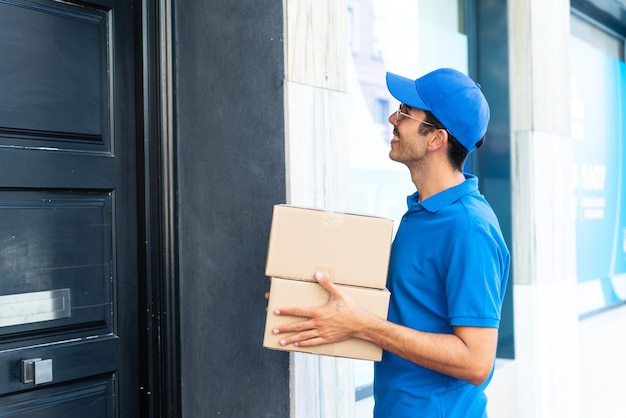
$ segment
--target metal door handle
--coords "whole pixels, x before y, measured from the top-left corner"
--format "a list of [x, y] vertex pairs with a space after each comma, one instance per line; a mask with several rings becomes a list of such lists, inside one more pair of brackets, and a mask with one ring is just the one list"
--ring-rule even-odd
[[22, 383], [33, 383], [36, 385], [52, 382], [53, 376], [52, 359], [47, 359], [43, 360], [40, 358], [33, 358], [35, 359], [22, 360]]

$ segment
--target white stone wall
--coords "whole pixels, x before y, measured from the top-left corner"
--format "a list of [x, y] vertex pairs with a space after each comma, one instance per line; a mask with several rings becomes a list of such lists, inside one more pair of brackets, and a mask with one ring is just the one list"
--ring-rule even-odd
[[[287, 203], [301, 206], [323, 208], [329, 210], [345, 210], [348, 205], [348, 166], [345, 158], [348, 146], [346, 126], [348, 108], [346, 59], [349, 55], [345, 23], [347, 6], [343, 0], [285, 0], [285, 15], [287, 32], [285, 36], [286, 59], [285, 104], [286, 108], [287, 182]], [[297, 353], [291, 353], [291, 416], [295, 418], [354, 417], [354, 384], [351, 360]]]
[[509, 5], [509, 36], [512, 162], [513, 248], [516, 359], [518, 378], [518, 418], [564, 417], [578, 417], [579, 382], [578, 315], [576, 307], [575, 226], [572, 183], [569, 177], [573, 163], [572, 146], [570, 135], [569, 18], [570, 6], [567, 0], [510, 0]]

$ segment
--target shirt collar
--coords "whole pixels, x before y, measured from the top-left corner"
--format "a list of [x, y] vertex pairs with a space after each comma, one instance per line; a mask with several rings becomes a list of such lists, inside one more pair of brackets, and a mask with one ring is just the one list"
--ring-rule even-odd
[[407, 198], [407, 204], [410, 211], [417, 211], [424, 209], [433, 213], [438, 211], [442, 208], [448, 206], [462, 197], [477, 192], [478, 190], [478, 180], [476, 176], [466, 173], [465, 176], [466, 180], [460, 184], [444, 190], [432, 196], [421, 202], [418, 202], [419, 198], [419, 192], [416, 192]]

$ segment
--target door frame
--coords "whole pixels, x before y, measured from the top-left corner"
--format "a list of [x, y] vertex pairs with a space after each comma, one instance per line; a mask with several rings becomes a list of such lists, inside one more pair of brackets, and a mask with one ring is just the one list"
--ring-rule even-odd
[[140, 305], [145, 307], [145, 315], [141, 317], [139, 326], [145, 333], [142, 337], [142, 362], [140, 371], [141, 393], [141, 417], [177, 418], [181, 416], [180, 353], [179, 275], [178, 264], [178, 215], [176, 163], [176, 145], [173, 122], [172, 65], [172, 0], [135, 0], [138, 44], [136, 50], [138, 98], [137, 113], [141, 119], [137, 121], [138, 135], [138, 194], [140, 213], [139, 231], [140, 253]]

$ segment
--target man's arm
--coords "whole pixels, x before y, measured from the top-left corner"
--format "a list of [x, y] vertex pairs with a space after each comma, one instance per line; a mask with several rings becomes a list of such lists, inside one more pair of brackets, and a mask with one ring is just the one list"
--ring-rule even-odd
[[488, 378], [491, 372], [496, 351], [498, 332], [496, 328], [464, 327], [453, 327], [454, 334], [440, 334], [423, 332], [393, 323], [378, 317], [359, 307], [327, 278], [318, 273], [315, 279], [330, 292], [330, 300], [325, 306], [310, 308], [280, 308], [275, 310], [274, 314], [304, 317], [309, 319], [277, 327], [273, 330], [275, 334], [295, 332], [292, 336], [287, 336], [279, 341], [283, 345], [292, 344], [303, 347], [342, 341], [352, 337], [369, 341], [388, 351], [426, 368], [451, 376], [465, 380], [475, 385], [480, 385]]

